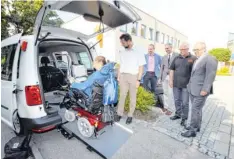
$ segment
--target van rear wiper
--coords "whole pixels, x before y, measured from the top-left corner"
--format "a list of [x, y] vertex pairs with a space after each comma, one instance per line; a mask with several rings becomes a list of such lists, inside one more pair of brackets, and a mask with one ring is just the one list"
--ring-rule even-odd
[[50, 32], [47, 32], [45, 36], [37, 40], [42, 41], [43, 40], [51, 34]]
[[76, 39], [79, 39], [82, 43], [82, 44], [86, 45], [84, 41], [79, 37]]

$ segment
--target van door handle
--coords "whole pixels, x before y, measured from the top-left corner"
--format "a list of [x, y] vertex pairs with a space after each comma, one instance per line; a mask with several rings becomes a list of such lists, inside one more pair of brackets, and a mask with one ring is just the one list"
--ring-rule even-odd
[[24, 90], [16, 89], [15, 90], [14, 89], [12, 93], [14, 94], [18, 94], [16, 93], [20, 92]]

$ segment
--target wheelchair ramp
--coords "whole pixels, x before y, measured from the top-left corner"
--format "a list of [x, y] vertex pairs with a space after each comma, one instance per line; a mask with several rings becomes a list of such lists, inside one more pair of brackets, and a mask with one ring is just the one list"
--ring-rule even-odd
[[111, 158], [119, 149], [129, 138], [132, 135], [133, 131], [118, 123], [116, 123], [112, 126], [107, 126], [99, 132], [98, 133], [98, 137], [96, 138], [86, 138], [81, 135], [77, 127], [77, 123], [75, 120], [74, 122], [70, 122], [66, 124], [65, 124], [61, 127], [66, 130], [68, 133], [73, 135], [77, 138], [83, 142], [88, 146], [87, 148], [92, 151], [92, 150], [96, 152], [101, 156], [104, 158]]

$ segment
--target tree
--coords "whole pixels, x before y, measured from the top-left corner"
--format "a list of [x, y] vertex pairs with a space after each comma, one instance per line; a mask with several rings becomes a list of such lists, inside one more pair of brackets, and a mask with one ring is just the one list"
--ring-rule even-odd
[[6, 17], [6, 10], [4, 6], [6, 5], [6, 2], [3, 0], [1, 0], [1, 5], [2, 3], [1, 8], [1, 39], [4, 39], [9, 36], [8, 31], [9, 25], [5, 17]]
[[[19, 33], [32, 34], [33, 29], [36, 16], [39, 10], [43, 4], [45, 0], [11, 0], [13, 1], [5, 0], [1, 0], [2, 4], [1, 9], [2, 7], [2, 12], [1, 10], [2, 15], [1, 24], [2, 30], [1, 30], [3, 34], [2, 33], [1, 39], [5, 38], [10, 34], [15, 34]], [[61, 18], [59, 18], [56, 12], [52, 11], [45, 17], [45, 24], [49, 24], [55, 26], [60, 26], [63, 22]]]
[[215, 48], [211, 50], [210, 49], [209, 53], [217, 58], [218, 61], [223, 62], [228, 62], [230, 59], [231, 55], [231, 51], [227, 48]]
[[44, 27], [45, 26], [49, 26], [60, 27], [64, 22], [58, 15], [55, 11], [50, 11], [46, 16], [43, 22]]

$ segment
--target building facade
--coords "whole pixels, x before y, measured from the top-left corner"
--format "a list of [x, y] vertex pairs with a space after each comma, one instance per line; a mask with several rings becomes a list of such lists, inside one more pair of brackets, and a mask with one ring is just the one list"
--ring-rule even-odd
[[98, 54], [100, 54], [104, 56], [108, 59], [115, 62], [116, 56], [118, 56], [118, 51], [121, 47], [120, 40], [119, 42], [119, 37], [124, 33], [128, 33], [132, 36], [134, 44], [139, 48], [142, 52], [147, 53], [148, 45], [150, 44], [154, 44], [156, 52], [161, 55], [165, 55], [165, 50], [164, 48], [166, 43], [171, 43], [173, 46], [174, 51], [178, 52], [179, 45], [183, 42], [187, 41], [188, 37], [154, 17], [139, 9], [130, 4], [134, 10], [138, 13], [141, 18], [141, 20], [134, 23], [128, 24], [107, 32], [108, 33], [104, 33], [103, 40], [103, 47], [101, 50], [97, 45], [97, 50]]

